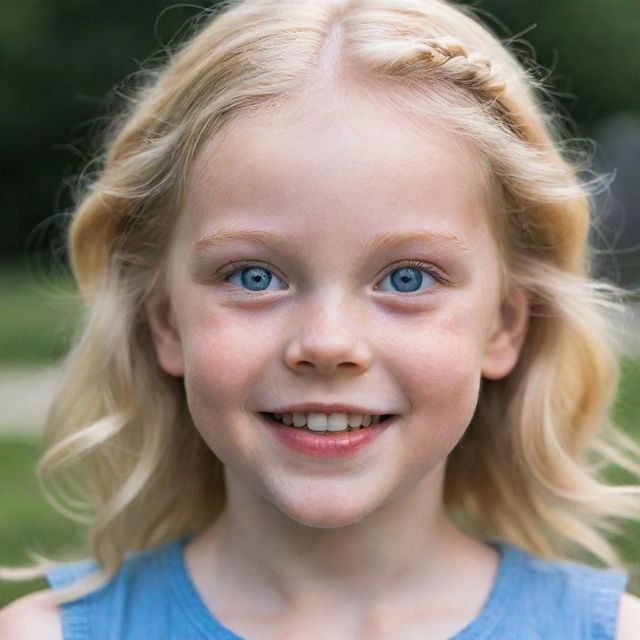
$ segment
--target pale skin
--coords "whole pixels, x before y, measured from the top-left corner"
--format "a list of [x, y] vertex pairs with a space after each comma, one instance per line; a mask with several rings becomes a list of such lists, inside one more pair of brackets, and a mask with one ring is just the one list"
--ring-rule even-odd
[[[448, 639], [478, 616], [494, 584], [499, 560], [493, 548], [460, 532], [442, 509], [442, 483], [447, 456], [465, 432], [475, 408], [481, 377], [496, 379], [507, 375], [516, 363], [527, 328], [529, 303], [521, 291], [502, 301], [499, 288], [499, 253], [489, 225], [485, 182], [476, 151], [436, 122], [422, 127], [381, 106], [327, 96], [323, 104], [308, 105], [306, 119], [278, 118], [264, 114], [238, 120], [223, 138], [207, 145], [194, 167], [183, 213], [175, 231], [170, 256], [169, 310], [160, 297], [147, 307], [160, 367], [173, 376], [183, 376], [194, 424], [225, 467], [227, 506], [220, 520], [186, 547], [186, 564], [202, 600], [221, 622], [246, 639]], [[354, 403], [401, 415], [401, 419], [370, 447], [349, 459], [317, 461], [281, 448], [256, 413], [304, 401]], [[60, 638], [58, 611], [36, 594], [19, 601], [0, 614], [0, 638]], [[242, 260], [268, 269], [273, 277], [269, 291], [255, 292], [242, 287], [239, 275], [215, 275], [222, 267]], [[420, 292], [396, 292], [388, 276], [414, 259], [438, 270], [441, 283], [424, 273]], [[640, 624], [640, 600], [624, 595], [619, 620], [617, 640], [631, 640]], [[214, 244], [202, 240], [229, 231], [258, 230], [288, 237], [281, 245], [236, 239]], [[372, 240], [393, 232], [424, 234], [405, 243], [371, 245]]]

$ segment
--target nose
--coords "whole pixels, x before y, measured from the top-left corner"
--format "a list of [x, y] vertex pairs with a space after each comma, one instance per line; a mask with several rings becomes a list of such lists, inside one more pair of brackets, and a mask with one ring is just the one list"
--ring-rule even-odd
[[319, 300], [309, 301], [304, 310], [299, 308], [293, 336], [286, 346], [285, 361], [289, 368], [300, 373], [314, 372], [324, 375], [342, 373], [355, 375], [366, 371], [372, 364], [372, 352], [370, 343], [366, 340], [364, 323], [359, 322], [353, 304], [349, 305], [344, 296], [322, 296]]

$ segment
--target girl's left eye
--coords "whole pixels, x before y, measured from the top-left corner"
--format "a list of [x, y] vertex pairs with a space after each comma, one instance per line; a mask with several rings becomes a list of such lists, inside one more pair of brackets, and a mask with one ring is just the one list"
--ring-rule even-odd
[[[434, 286], [441, 280], [436, 272], [427, 265], [420, 263], [415, 263], [402, 266], [393, 270], [384, 277], [376, 289], [387, 291], [392, 291], [402, 293], [418, 293]], [[387, 281], [392, 288], [386, 288], [383, 286]]]
[[252, 265], [244, 268], [236, 268], [225, 280], [232, 284], [244, 287], [251, 291], [266, 291], [281, 290], [286, 288], [283, 282], [280, 286], [276, 283], [281, 282], [278, 277], [274, 275], [272, 271], [264, 267], [256, 265]]

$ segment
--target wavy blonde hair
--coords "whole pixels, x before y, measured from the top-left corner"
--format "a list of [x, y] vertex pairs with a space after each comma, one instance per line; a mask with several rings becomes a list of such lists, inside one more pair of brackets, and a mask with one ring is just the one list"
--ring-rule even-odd
[[[244, 113], [285, 107], [326, 80], [360, 87], [373, 100], [392, 102], [414, 119], [436, 114], [446, 126], [477, 146], [491, 181], [495, 231], [502, 253], [504, 294], [514, 287], [524, 288], [531, 301], [532, 316], [523, 351], [515, 370], [503, 380], [483, 380], [478, 406], [469, 428], [447, 460], [444, 502], [457, 523], [475, 535], [505, 539], [542, 556], [562, 558], [585, 551], [613, 567], [625, 566], [606, 535], [622, 533], [613, 520], [640, 519], [640, 486], [608, 486], [601, 473], [612, 463], [640, 476], [640, 449], [613, 426], [609, 414], [618, 381], [618, 364], [610, 331], [610, 313], [621, 310], [619, 290], [591, 279], [587, 238], [590, 225], [589, 195], [599, 181], [582, 179], [582, 166], [569, 156], [532, 74], [468, 11], [441, 0], [243, 0], [206, 14], [192, 37], [160, 69], [153, 71], [108, 139], [101, 169], [85, 189], [70, 226], [69, 243], [73, 271], [88, 308], [83, 329], [65, 362], [65, 379], [49, 411], [47, 431], [49, 446], [37, 469], [61, 512], [87, 523], [87, 547], [102, 568], [90, 580], [58, 595], [63, 602], [104, 584], [118, 569], [126, 552], [157, 546], [185, 532], [199, 532], [215, 520], [225, 503], [221, 464], [204, 443], [191, 421], [181, 380], [166, 375], [158, 365], [144, 311], [145, 300], [164, 286], [167, 249], [189, 172], [204, 143]], [[41, 576], [47, 565], [43, 558], [35, 568], [2, 575]]]

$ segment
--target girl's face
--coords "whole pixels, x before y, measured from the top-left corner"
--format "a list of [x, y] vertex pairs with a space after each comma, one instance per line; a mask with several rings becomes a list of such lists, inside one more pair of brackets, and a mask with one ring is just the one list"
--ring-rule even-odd
[[[170, 257], [170, 311], [153, 302], [148, 305], [151, 327], [161, 366], [172, 375], [183, 376], [191, 415], [199, 432], [225, 467], [227, 484], [267, 502], [296, 522], [317, 526], [337, 526], [355, 522], [416, 486], [438, 489], [447, 456], [463, 435], [476, 408], [481, 377], [500, 378], [514, 366], [526, 326], [526, 300], [520, 293], [509, 305], [499, 303], [499, 254], [489, 226], [485, 181], [475, 151], [436, 123], [421, 128], [395, 112], [370, 104], [342, 102], [333, 109], [325, 104], [301, 121], [264, 114], [241, 118], [203, 151], [194, 168], [183, 215], [177, 225]], [[375, 413], [400, 415], [375, 440], [349, 457], [317, 459], [285, 447], [259, 413], [303, 403], [339, 403], [364, 407]]]

